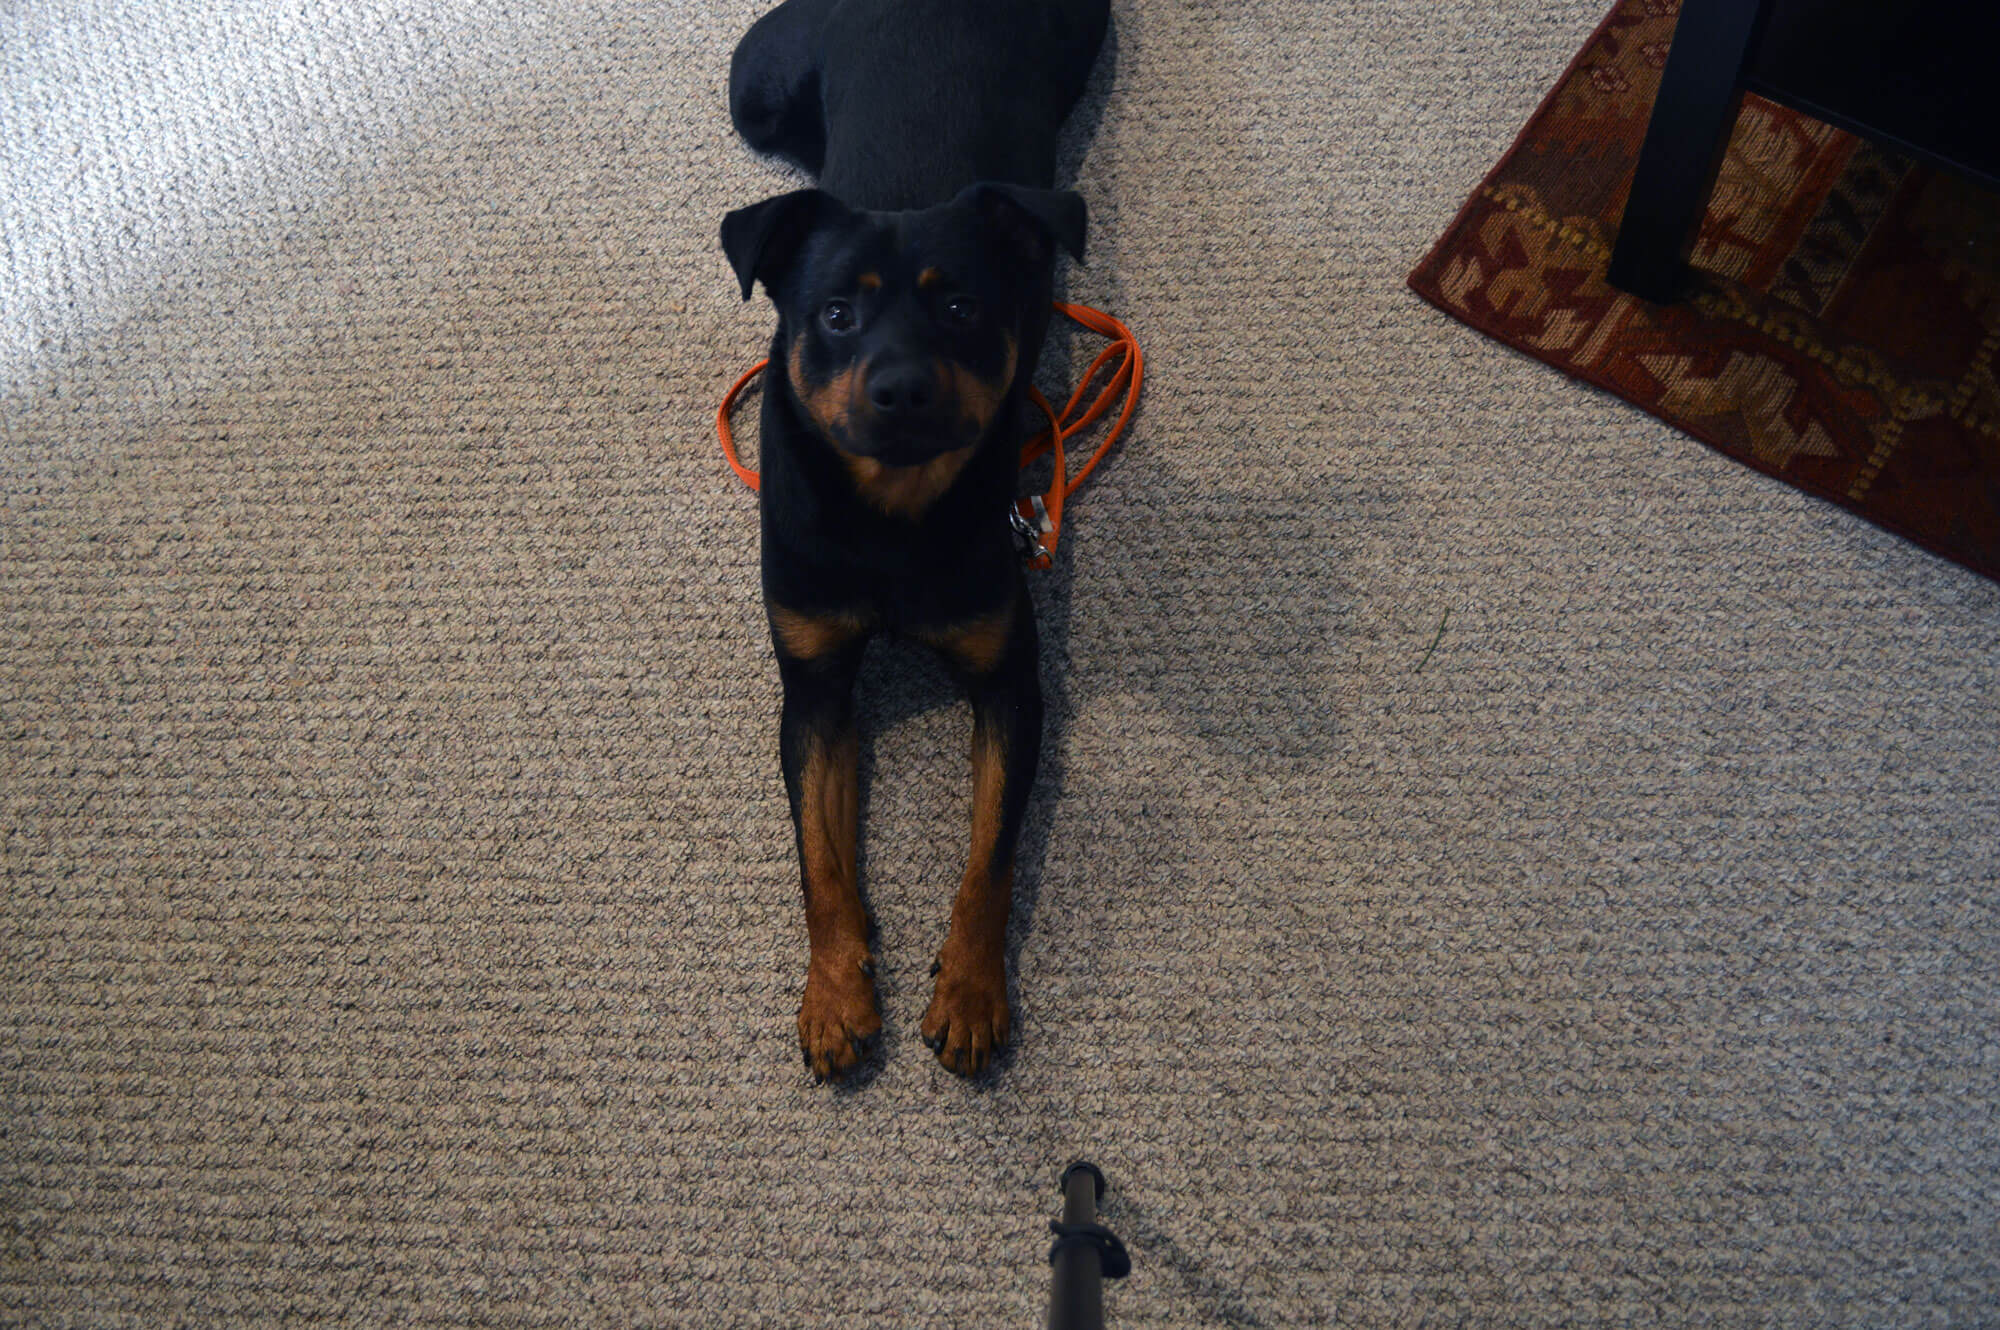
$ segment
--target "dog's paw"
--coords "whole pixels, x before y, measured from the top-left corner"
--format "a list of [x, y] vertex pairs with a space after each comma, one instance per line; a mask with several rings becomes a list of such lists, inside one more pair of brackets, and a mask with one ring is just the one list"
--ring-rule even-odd
[[923, 1038], [946, 1068], [964, 1077], [981, 1073], [1008, 1041], [1010, 1029], [1004, 960], [997, 956], [980, 960], [954, 951], [948, 944], [934, 967], [935, 987], [931, 1003], [920, 1027]]
[[815, 959], [809, 969], [798, 1021], [799, 1041], [805, 1064], [818, 1081], [843, 1078], [862, 1063], [882, 1029], [875, 991], [873, 962], [864, 953], [858, 961], [850, 957], [824, 963]]

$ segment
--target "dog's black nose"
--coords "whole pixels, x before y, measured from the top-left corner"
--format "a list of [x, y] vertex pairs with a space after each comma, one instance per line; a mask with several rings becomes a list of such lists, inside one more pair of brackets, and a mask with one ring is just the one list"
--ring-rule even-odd
[[929, 366], [919, 363], [898, 363], [878, 367], [869, 373], [867, 381], [867, 396], [870, 403], [878, 412], [886, 416], [908, 416], [921, 415], [932, 407], [936, 400], [936, 384]]

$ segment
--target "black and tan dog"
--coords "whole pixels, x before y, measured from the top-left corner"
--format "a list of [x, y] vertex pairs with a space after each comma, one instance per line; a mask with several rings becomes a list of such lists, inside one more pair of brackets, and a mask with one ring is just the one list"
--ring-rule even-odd
[[810, 959], [797, 1029], [807, 1066], [822, 1079], [851, 1072], [881, 1029], [867, 919], [856, 877], [858, 747], [851, 694], [866, 639], [887, 631], [934, 646], [970, 694], [974, 717], [972, 845], [920, 1031], [947, 1068], [977, 1074], [1010, 1036], [1005, 951], [1017, 835], [1038, 758], [1043, 720], [1036, 629], [1010, 521], [1020, 439], [1019, 406], [1047, 331], [1057, 247], [1081, 258], [1086, 212], [1078, 195], [1053, 190], [1057, 133], [1092, 67], [1108, 21], [1108, 0], [787, 0], [756, 23], [734, 52], [730, 88], [733, 123], [753, 148], [787, 157], [818, 176], [820, 188], [795, 191], [728, 214], [720, 238], [747, 300], [761, 280], [779, 313], [761, 419], [762, 588], [783, 686], [780, 751], [802, 870]]

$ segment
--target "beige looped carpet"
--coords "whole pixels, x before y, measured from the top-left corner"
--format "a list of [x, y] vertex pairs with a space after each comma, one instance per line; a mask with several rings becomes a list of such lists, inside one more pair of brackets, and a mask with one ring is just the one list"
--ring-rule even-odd
[[886, 650], [867, 671], [867, 880], [881, 927], [887, 1059], [856, 1091], [813, 1088], [793, 1047], [804, 943], [774, 747], [776, 688], [756, 599], [754, 509], [714, 450], [714, 403], [767, 337], [766, 310], [739, 303], [713, 237], [722, 211], [795, 182], [733, 141], [722, 102], [728, 51], [761, 4], [21, 3], [0, 18], [0, 1323], [35, 1327], [1035, 1325], [1062, 1165], [1095, 1159], [1135, 1271], [1106, 1297], [1116, 1326], [1990, 1325], [2000, 1288], [1999, 588], [1737, 465], [1622, 404], [1511, 355], [1412, 298], [1402, 280], [1602, 17], [1598, 0], [1127, 4], [1067, 150], [1094, 242], [1067, 295], [1121, 316], [1146, 343], [1149, 395], [1131, 435], [1073, 506], [1058, 568], [1038, 581], [1052, 719], [1016, 921], [1018, 1050], [999, 1076], [968, 1086], [938, 1068], [916, 1033], [966, 831], [965, 713], [928, 661]]

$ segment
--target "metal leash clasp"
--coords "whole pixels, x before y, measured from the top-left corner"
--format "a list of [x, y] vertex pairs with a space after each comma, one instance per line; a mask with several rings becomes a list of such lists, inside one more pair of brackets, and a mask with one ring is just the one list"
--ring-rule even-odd
[[1029, 566], [1038, 569], [1046, 569], [1052, 566], [1052, 559], [1042, 537], [1054, 531], [1045, 502], [1040, 496], [1020, 500], [1008, 509], [1009, 522], [1014, 535], [1018, 553]]

